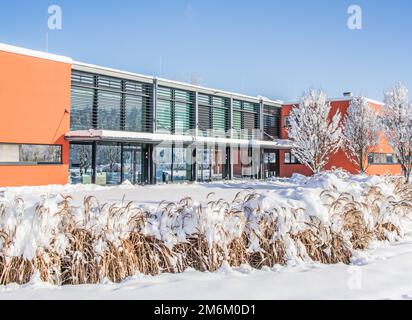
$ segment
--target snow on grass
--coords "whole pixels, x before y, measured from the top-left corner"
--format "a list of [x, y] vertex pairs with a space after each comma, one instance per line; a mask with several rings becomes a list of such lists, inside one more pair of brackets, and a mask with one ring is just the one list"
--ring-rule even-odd
[[[296, 266], [318, 263], [343, 265], [362, 260], [360, 250], [365, 250], [377, 241], [399, 242], [411, 230], [410, 219], [412, 204], [411, 187], [402, 183], [400, 178], [352, 176], [340, 171], [318, 174], [310, 179], [296, 174], [290, 179], [275, 179], [265, 182], [245, 182], [137, 187], [127, 184], [115, 187], [81, 186], [53, 186], [34, 188], [7, 188], [0, 202], [0, 284], [17, 283], [32, 286], [36, 279], [59, 285], [82, 284], [94, 284], [106, 281], [120, 282], [137, 274], [155, 275], [186, 272], [192, 270], [229, 274], [243, 270], [256, 272], [281, 265]], [[180, 275], [169, 275], [172, 279]]]

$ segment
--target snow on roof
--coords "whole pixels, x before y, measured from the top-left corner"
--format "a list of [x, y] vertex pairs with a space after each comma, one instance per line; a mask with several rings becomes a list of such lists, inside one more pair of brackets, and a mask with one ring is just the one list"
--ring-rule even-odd
[[[338, 98], [330, 98], [326, 100], [329, 102], [339, 102], [350, 101], [354, 98], [352, 97], [342, 97]], [[283, 102], [283, 106], [296, 105], [297, 105], [301, 102], [296, 100], [294, 101], [289, 101]], [[384, 103], [374, 99], [366, 98], [367, 101], [371, 103], [379, 105], [383, 105]]]
[[22, 55], [29, 56], [37, 58], [49, 60], [71, 64], [73, 61], [72, 59], [67, 57], [48, 53], [40, 51], [37, 51], [19, 47], [14, 46], [6, 44], [0, 43], [0, 51], [8, 52]]

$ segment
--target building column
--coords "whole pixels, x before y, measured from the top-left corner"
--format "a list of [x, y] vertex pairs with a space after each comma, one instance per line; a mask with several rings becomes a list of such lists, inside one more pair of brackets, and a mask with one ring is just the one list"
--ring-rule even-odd
[[97, 176], [97, 142], [93, 142], [92, 147], [92, 184], [96, 184]]
[[152, 127], [152, 133], [156, 133], [157, 113], [156, 115], [157, 103], [157, 94], [158, 82], [157, 78], [154, 78], [153, 83], [153, 91], [152, 108], [152, 118], [153, 122]]
[[125, 144], [121, 143], [121, 156], [120, 154], [121, 166], [120, 170], [121, 176], [120, 183], [123, 183], [124, 181], [124, 145]]
[[[260, 140], [265, 140], [264, 127], [264, 103], [262, 98], [260, 101], [259, 118], [260, 136]], [[263, 179], [264, 177], [264, 159], [263, 154], [264, 156], [264, 151], [261, 147], [259, 153], [260, 159], [260, 163], [259, 167], [260, 169], [258, 175], [258, 179]]]
[[199, 165], [197, 162], [197, 144], [196, 142], [199, 135], [199, 94], [196, 90], [195, 95], [194, 107], [195, 109], [195, 128], [194, 132], [195, 138], [195, 143], [192, 144], [193, 147], [191, 151], [192, 159], [192, 181], [197, 181], [197, 177]]
[[[228, 160], [229, 162], [227, 166], [228, 167], [229, 179], [233, 179], [234, 175], [233, 158], [234, 160], [233, 153], [233, 149], [231, 145], [229, 145], [228, 148], [229, 149]], [[233, 129], [234, 131], [233, 124], [233, 98], [230, 98], [229, 115], [230, 131], [229, 138], [233, 139]]]

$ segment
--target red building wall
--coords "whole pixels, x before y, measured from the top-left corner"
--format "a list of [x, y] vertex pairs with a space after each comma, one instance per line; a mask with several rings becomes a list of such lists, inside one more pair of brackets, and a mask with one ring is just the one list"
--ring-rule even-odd
[[[359, 174], [359, 166], [354, 164], [353, 160], [350, 160], [344, 151], [341, 148], [337, 153], [331, 156], [329, 161], [325, 168], [327, 170], [337, 168], [341, 168], [353, 174]], [[293, 173], [297, 173], [308, 176], [312, 174], [311, 170], [307, 166], [298, 164], [284, 164], [285, 159], [284, 154], [289, 150], [282, 150], [280, 153], [280, 177], [290, 177]], [[402, 172], [400, 165], [388, 164], [383, 165], [371, 165], [367, 168], [366, 173], [372, 175], [387, 174], [400, 175]], [[331, 101], [331, 110], [330, 117], [333, 117], [338, 110], [341, 114], [343, 118], [345, 116], [350, 103], [350, 99], [343, 99], [339, 101]], [[284, 105], [281, 112], [282, 121], [281, 136], [282, 139], [288, 139], [288, 135], [287, 130], [284, 124], [284, 120], [289, 114], [294, 105]], [[381, 135], [379, 145], [372, 149], [371, 152], [384, 153], [394, 153], [393, 150], [389, 145], [383, 135]], [[370, 103], [373, 108], [379, 111], [380, 107], [378, 104]]]

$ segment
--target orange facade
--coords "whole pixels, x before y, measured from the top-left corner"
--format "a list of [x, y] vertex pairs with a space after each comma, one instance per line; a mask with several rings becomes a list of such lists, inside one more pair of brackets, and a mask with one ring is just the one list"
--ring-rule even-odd
[[[355, 174], [359, 174], [359, 166], [355, 165], [353, 161], [349, 158], [343, 150], [339, 150], [336, 154], [331, 155], [329, 162], [324, 169], [328, 170], [336, 168], [341, 168], [351, 173]], [[312, 174], [311, 170], [304, 165], [296, 164], [284, 164], [284, 157], [285, 151], [281, 151], [280, 156], [280, 177], [289, 177], [294, 173], [299, 173], [307, 176]], [[389, 174], [398, 175], [402, 174], [401, 166], [396, 164], [370, 164], [365, 173], [372, 175], [380, 175]], [[331, 117], [339, 110], [343, 118], [345, 116], [350, 103], [350, 99], [343, 99], [340, 101], [331, 101]], [[371, 149], [370, 151], [376, 153], [393, 153], [393, 149], [389, 145], [385, 138], [381, 134], [379, 145]], [[288, 116], [294, 105], [284, 105], [282, 109], [282, 119]], [[288, 139], [288, 134], [283, 122], [282, 120], [281, 139]], [[369, 102], [374, 109], [379, 110], [380, 106], [376, 104]]]
[[0, 186], [13, 186], [59, 184], [66, 184], [68, 181], [69, 143], [64, 139], [64, 135], [69, 131], [70, 123], [70, 92], [71, 64], [67, 63], [10, 52], [0, 51], [0, 143], [62, 145], [62, 165], [0, 165]]

